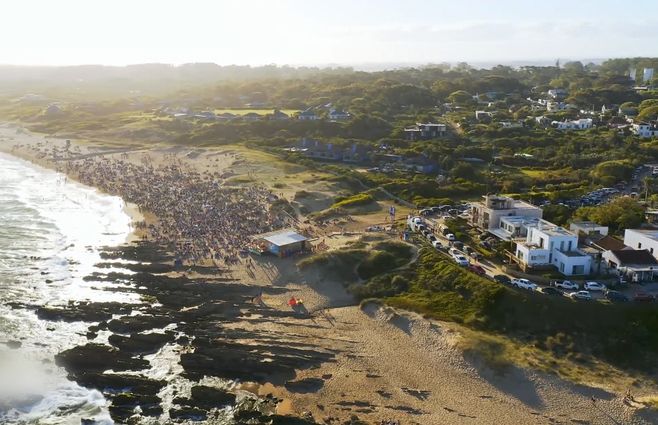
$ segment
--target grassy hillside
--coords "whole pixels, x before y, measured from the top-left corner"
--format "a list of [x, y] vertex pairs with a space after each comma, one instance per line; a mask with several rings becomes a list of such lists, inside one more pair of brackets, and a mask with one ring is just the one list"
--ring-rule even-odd
[[655, 357], [658, 353], [658, 308], [652, 305], [624, 304], [607, 304], [596, 302], [576, 302], [565, 298], [551, 297], [524, 291], [516, 291], [468, 272], [431, 250], [425, 250], [421, 254], [415, 271], [406, 290], [385, 299], [391, 305], [420, 312], [429, 317], [461, 323], [471, 328], [509, 337], [515, 342], [552, 353], [557, 358], [568, 358], [583, 364], [603, 360], [619, 367], [647, 372], [655, 367]]

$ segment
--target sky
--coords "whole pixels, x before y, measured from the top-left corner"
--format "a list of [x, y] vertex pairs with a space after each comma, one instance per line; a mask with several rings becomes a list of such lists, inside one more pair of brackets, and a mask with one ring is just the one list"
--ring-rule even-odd
[[641, 56], [658, 56], [658, 1], [654, 0], [542, 0], [398, 0], [91, 0], [10, 0], [2, 2], [0, 64], [29, 65], [52, 65], [166, 63], [214, 62], [222, 65], [235, 64], [342, 65], [388, 63], [432, 63], [466, 61], [470, 63], [492, 61], [579, 59]]

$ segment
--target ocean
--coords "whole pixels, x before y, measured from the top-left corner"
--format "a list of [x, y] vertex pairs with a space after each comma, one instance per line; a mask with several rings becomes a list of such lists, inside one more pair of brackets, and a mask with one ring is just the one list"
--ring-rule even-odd
[[41, 321], [26, 305], [54, 305], [86, 300], [97, 301], [131, 301], [130, 295], [102, 290], [104, 283], [86, 281], [81, 278], [93, 272], [99, 259], [99, 249], [104, 246], [114, 246], [125, 242], [132, 230], [130, 217], [126, 214], [123, 200], [118, 197], [106, 195], [67, 179], [63, 174], [37, 166], [0, 152], [0, 423], [79, 424], [82, 418], [93, 419], [99, 424], [111, 424], [106, 401], [99, 391], [84, 388], [66, 379], [65, 372], [53, 364], [53, 356], [58, 352], [86, 342], [85, 334], [88, 324]]

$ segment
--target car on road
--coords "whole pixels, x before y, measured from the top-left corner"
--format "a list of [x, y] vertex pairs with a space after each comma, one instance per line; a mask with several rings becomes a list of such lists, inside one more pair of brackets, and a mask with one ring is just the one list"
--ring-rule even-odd
[[436, 240], [435, 240], [433, 241], [432, 242], [432, 246], [436, 249], [438, 250], [443, 249], [443, 246], [440, 241]]
[[597, 282], [591, 281], [589, 281], [584, 284], [584, 289], [590, 291], [604, 291], [607, 289], [606, 286]]
[[610, 301], [613, 302], [625, 302], [629, 301], [629, 298], [621, 292], [612, 290], [609, 290], [605, 291], [605, 298]]
[[563, 289], [566, 290], [577, 290], [580, 288], [577, 284], [567, 280], [561, 282], [557, 282], [553, 285], [557, 288]]
[[470, 264], [469, 263], [468, 259], [464, 256], [460, 254], [453, 254], [453, 258], [456, 263], [461, 266], [467, 266]]
[[484, 268], [479, 265], [475, 264], [470, 264], [469, 267], [470, 270], [475, 273], [481, 276], [487, 275], [486, 274], [486, 270], [485, 272]]
[[573, 292], [569, 293], [569, 297], [573, 299], [580, 300], [592, 300], [592, 297], [589, 291], [583, 290], [575, 292]]
[[562, 296], [563, 293], [557, 289], [553, 287], [547, 286], [549, 287], [542, 287], [538, 289], [538, 293], [539, 292], [545, 295], [551, 295]]
[[502, 284], [508, 285], [511, 284], [511, 279], [506, 275], [500, 274], [498, 274], [493, 276], [493, 280]]
[[519, 279], [512, 279], [511, 284], [512, 282], [512, 285], [518, 288], [530, 290], [534, 290], [533, 291], [537, 289], [537, 285], [527, 279], [521, 278], [517, 278]]
[[655, 300], [655, 298], [652, 294], [642, 291], [637, 291], [633, 297], [633, 300], [637, 302], [651, 302]]
[[451, 233], [449, 233], [445, 235], [446, 239], [450, 241], [455, 241], [456, 239], [455, 235]]

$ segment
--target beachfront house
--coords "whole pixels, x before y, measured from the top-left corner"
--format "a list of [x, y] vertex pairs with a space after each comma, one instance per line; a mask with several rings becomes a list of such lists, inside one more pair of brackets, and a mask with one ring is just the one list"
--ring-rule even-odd
[[[470, 224], [483, 230], [486, 230], [496, 234], [497, 229], [501, 229], [501, 219], [506, 216], [517, 216], [529, 218], [541, 218], [543, 213], [542, 209], [536, 206], [521, 200], [517, 200], [507, 197], [492, 195], [485, 195], [483, 201], [471, 203], [471, 209]], [[505, 233], [501, 233], [501, 238], [506, 237]]]
[[527, 228], [526, 240], [517, 242], [514, 254], [514, 259], [523, 271], [535, 268], [555, 267], [559, 272], [567, 276], [580, 275], [587, 275], [591, 273], [592, 257], [578, 249], [578, 236], [563, 228], [545, 220], [539, 220], [535, 225]]
[[626, 229], [624, 235], [624, 244], [628, 247], [639, 250], [646, 249], [656, 258], [658, 258], [658, 230], [652, 229]]
[[644, 249], [640, 250], [632, 249], [624, 249], [620, 250], [608, 250], [601, 255], [609, 268], [616, 270], [619, 276], [627, 279], [633, 282], [639, 282], [652, 281], [658, 273], [658, 262], [648, 250]]

